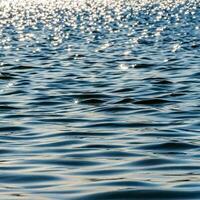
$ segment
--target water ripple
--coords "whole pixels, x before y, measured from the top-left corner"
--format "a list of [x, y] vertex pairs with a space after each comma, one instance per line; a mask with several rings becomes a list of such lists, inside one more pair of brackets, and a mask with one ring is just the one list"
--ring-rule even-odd
[[141, 1], [133, 0], [0, 0], [0, 146], [0, 191], [2, 199], [70, 199], [74, 200], [155, 199], [178, 199], [185, 200], [200, 199], [200, 160], [199, 123], [200, 111], [199, 89], [200, 37], [200, 13], [199, 0], [145, 0]]

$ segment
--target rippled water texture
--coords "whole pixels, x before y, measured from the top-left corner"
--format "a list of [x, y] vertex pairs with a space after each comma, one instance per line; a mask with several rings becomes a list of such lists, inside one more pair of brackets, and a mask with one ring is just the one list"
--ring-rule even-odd
[[196, 0], [142, 0], [85, 0], [0, 0], [0, 185], [1, 199], [42, 199], [94, 200], [159, 199], [200, 199], [200, 79], [200, 2]]

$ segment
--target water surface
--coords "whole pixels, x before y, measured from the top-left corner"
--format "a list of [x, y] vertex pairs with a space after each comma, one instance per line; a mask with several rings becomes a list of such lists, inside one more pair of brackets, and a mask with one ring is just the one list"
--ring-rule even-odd
[[0, 0], [0, 184], [1, 199], [55, 199], [90, 200], [161, 199], [200, 199], [200, 101], [199, 96], [200, 78], [200, 2], [191, 0], [145, 0], [141, 1], [133, 0], [85, 0], [79, 1], [43, 0]]

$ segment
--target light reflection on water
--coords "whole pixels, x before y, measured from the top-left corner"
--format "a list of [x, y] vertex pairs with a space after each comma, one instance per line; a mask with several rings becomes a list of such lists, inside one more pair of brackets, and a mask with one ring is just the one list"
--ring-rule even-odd
[[200, 59], [199, 52], [199, 18], [200, 14], [199, 1], [185, 0], [162, 1], [158, 0], [135, 1], [115, 0], [76, 1], [34, 0], [29, 1], [21, 0], [10, 1], [0, 0], [0, 7], [0, 154], [0, 191], [3, 199], [96, 199], [200, 199], [199, 186], [199, 119], [200, 115], [199, 104], [199, 63]]

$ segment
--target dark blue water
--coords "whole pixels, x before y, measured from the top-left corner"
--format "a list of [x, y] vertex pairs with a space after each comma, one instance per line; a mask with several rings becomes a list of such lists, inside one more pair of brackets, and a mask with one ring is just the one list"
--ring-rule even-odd
[[82, 200], [169, 199], [191, 200], [200, 198], [200, 63], [200, 2], [196, 0], [145, 0], [141, 1], [133, 0], [85, 0], [79, 1], [43, 0], [0, 0], [0, 191], [1, 199], [53, 199]]

